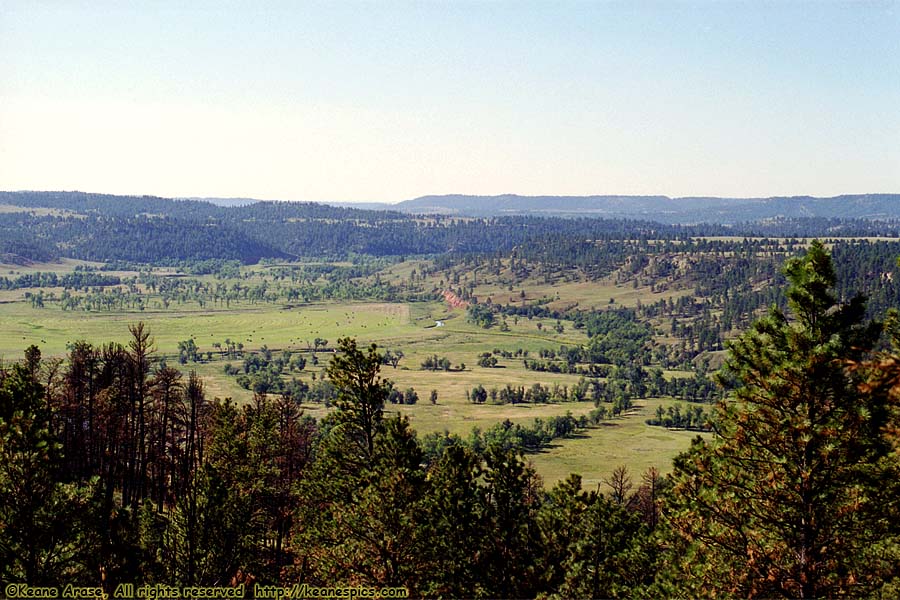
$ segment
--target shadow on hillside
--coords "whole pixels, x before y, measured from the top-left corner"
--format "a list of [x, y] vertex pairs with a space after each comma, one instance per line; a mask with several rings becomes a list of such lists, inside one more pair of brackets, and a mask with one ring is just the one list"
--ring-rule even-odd
[[563, 440], [573, 440], [588, 439], [591, 437], [583, 433], [575, 433], [563, 438], [558, 438], [553, 442], [542, 448], [535, 450], [526, 450], [525, 453], [530, 455], [543, 454], [547, 453], [551, 450], [562, 447], [560, 442]]

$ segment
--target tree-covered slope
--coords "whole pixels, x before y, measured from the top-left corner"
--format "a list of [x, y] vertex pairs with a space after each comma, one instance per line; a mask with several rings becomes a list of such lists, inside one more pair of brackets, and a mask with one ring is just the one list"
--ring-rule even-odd
[[[300, 202], [257, 202], [240, 206], [218, 206], [205, 201], [168, 199], [148, 196], [117, 196], [71, 192], [0, 192], [0, 253], [7, 255], [3, 262], [40, 261], [63, 256], [100, 261], [117, 260], [143, 262], [224, 259], [253, 263], [260, 259], [295, 256], [336, 258], [357, 254], [388, 256], [507, 252], [515, 248], [554, 248], [562, 241], [587, 244], [614, 239], [684, 239], [688, 237], [734, 235], [791, 237], [830, 236], [898, 236], [900, 221], [878, 220], [870, 217], [900, 214], [900, 203], [893, 209], [892, 196], [872, 196], [837, 199], [670, 199], [662, 197], [525, 198], [510, 196], [496, 198], [446, 197], [435, 199], [460, 212], [478, 204], [484, 212], [509, 212], [503, 216], [462, 217], [448, 214], [424, 216], [388, 210], [368, 210]], [[679, 224], [692, 214], [728, 214], [737, 224], [725, 225], [713, 223]], [[436, 204], [419, 204], [427, 212], [439, 212]], [[569, 206], [567, 216], [551, 216], [563, 206]], [[763, 214], [781, 216], [760, 221], [751, 218]], [[522, 205], [532, 214], [513, 214]], [[854, 215], [867, 218], [838, 218], [834, 215]]]
[[425, 196], [397, 204], [394, 208], [405, 212], [421, 214], [445, 214], [475, 216], [523, 215], [527, 214], [553, 216], [594, 216], [612, 218], [637, 218], [669, 223], [736, 223], [778, 218], [843, 218], [876, 219], [900, 218], [900, 194], [843, 195], [829, 198], [797, 197], [745, 198], [642, 196], [521, 196], [508, 194], [496, 196], [473, 196], [459, 195]]

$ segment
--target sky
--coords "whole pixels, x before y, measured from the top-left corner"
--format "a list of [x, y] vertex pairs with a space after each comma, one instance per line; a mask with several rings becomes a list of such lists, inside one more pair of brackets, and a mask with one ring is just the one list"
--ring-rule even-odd
[[106, 193], [328, 201], [399, 201], [427, 194], [591, 195], [598, 194], [754, 196], [900, 192], [900, 2], [476, 2], [208, 1], [0, 0], [0, 190], [76, 190]]

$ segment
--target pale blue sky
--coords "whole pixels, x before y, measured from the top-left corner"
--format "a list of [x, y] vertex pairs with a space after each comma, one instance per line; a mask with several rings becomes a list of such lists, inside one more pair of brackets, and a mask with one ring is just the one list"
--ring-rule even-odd
[[245, 196], [301, 200], [397, 201], [429, 193], [638, 194], [747, 196], [900, 192], [900, 2], [676, 2], [416, 2], [137, 2], [1, 0], [0, 5], [0, 189], [61, 189], [174, 196]]

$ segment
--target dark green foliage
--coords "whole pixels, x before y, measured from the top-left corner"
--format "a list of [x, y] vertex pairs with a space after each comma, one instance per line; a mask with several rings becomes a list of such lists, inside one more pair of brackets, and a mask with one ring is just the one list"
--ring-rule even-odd
[[384, 352], [383, 359], [385, 364], [390, 364], [395, 370], [405, 354], [400, 350], [393, 351], [389, 349]]
[[484, 474], [489, 534], [483, 567], [486, 586], [491, 596], [506, 598], [518, 598], [533, 597], [538, 590], [540, 577], [538, 566], [540, 551], [539, 532], [535, 521], [540, 502], [540, 483], [533, 469], [523, 459], [518, 451], [491, 445], [485, 453], [485, 470]]
[[584, 322], [588, 334], [591, 338], [588, 351], [592, 362], [610, 363], [622, 365], [633, 362], [641, 356], [645, 345], [651, 340], [652, 330], [647, 324], [638, 321], [634, 312], [626, 309], [620, 309], [591, 313]]
[[[436, 355], [432, 355], [427, 357], [421, 364], [421, 368], [425, 370], [438, 371], [438, 370], [449, 371], [452, 365], [449, 359], [445, 357], [439, 357]], [[402, 352], [400, 356], [402, 357]]]
[[[866, 325], [862, 301], [839, 303], [829, 290], [838, 283], [821, 245], [814, 244], [804, 260], [788, 262], [789, 295], [778, 290], [775, 255], [794, 247], [791, 242], [666, 240], [671, 231], [647, 240], [617, 241], [643, 225], [563, 224], [529, 219], [455, 224], [435, 219], [432, 244], [500, 244], [541, 232], [541, 243], [523, 244], [505, 265], [497, 256], [439, 257], [434, 267], [448, 269], [445, 280], [507, 269], [516, 276], [562, 277], [576, 269], [589, 279], [608, 275], [632, 282], [655, 272], [654, 286], [673, 282], [675, 273], [696, 283], [695, 295], [627, 311], [552, 311], [549, 296], [527, 305], [524, 293], [511, 296], [510, 305], [476, 304], [480, 311], [567, 321], [593, 335], [592, 344], [540, 350], [538, 359], [496, 348], [481, 359], [522, 359], [535, 369], [583, 374], [577, 385], [476, 387], [467, 395], [473, 402], [510, 403], [594, 400], [597, 407], [588, 415], [536, 419], [529, 425], [502, 422], [464, 438], [446, 433], [417, 437], [404, 418], [383, 418], [384, 402], [417, 402], [415, 389], [398, 390], [379, 373], [382, 363], [396, 366], [403, 352], [358, 348], [354, 339], [339, 339], [335, 354], [323, 338], [309, 343], [309, 360], [328, 350], [327, 376], [308, 384], [288, 375], [307, 366], [298, 352], [265, 349], [247, 354], [237, 342], [213, 343], [243, 384], [259, 393], [245, 408], [206, 398], [201, 381], [158, 362], [146, 329], [133, 325], [129, 346], [74, 343], [63, 367], [47, 365], [32, 347], [21, 364], [0, 369], [0, 579], [95, 584], [101, 572], [107, 589], [119, 582], [220, 585], [247, 583], [400, 586], [421, 597], [613, 597], [891, 594], [883, 584], [897, 567], [898, 490], [892, 401], [896, 396], [896, 358], [867, 363], [878, 327]], [[790, 299], [793, 320], [777, 309], [733, 345], [726, 382], [734, 393], [716, 412], [717, 440], [699, 441], [677, 461], [672, 490], [656, 471], [646, 473], [637, 489], [623, 469], [616, 469], [604, 490], [583, 491], [576, 476], [546, 493], [525, 455], [632, 408], [637, 397], [671, 394], [690, 401], [720, 398], [704, 357], [765, 301], [782, 305]], [[217, 303], [305, 301], [319, 294], [422, 293], [414, 283], [437, 273], [426, 265], [398, 288], [374, 282], [361, 292], [355, 278], [374, 278], [388, 259], [353, 267], [314, 264], [266, 266], [272, 277], [252, 287], [146, 273], [122, 283]], [[240, 212], [249, 224], [254, 214], [284, 221], [274, 228], [289, 231], [300, 214], [324, 219], [349, 214], [316, 207], [263, 205]], [[188, 204], [172, 208], [150, 199], [170, 219], [206, 219], [242, 228], [218, 209]], [[690, 405], [656, 415], [662, 425], [696, 427], [705, 418], [702, 406]], [[338, 409], [317, 423], [301, 415], [299, 401], [321, 401]], [[358, 236], [358, 229], [379, 227], [360, 214], [360, 224], [338, 223], [347, 237], [386, 246], [386, 238]], [[236, 264], [211, 261], [184, 268], [234, 278]], [[390, 235], [418, 230], [402, 216], [384, 213]], [[550, 226], [569, 232], [606, 231], [597, 238], [545, 235]], [[666, 381], [662, 369], [677, 364], [694, 375]], [[204, 358], [188, 340], [180, 347], [185, 362]], [[85, 203], [121, 219], [102, 197]], [[676, 345], [655, 345], [654, 335], [675, 335]], [[675, 261], [685, 247], [698, 254], [694, 262]], [[648, 317], [664, 323], [664, 333], [645, 325]], [[495, 242], [496, 227], [510, 229], [510, 237]], [[751, 281], [760, 291], [731, 294]], [[428, 368], [449, 369], [436, 355]], [[37, 291], [33, 304], [55, 302]], [[260, 231], [271, 224], [264, 220], [246, 227]], [[470, 289], [461, 286], [456, 295], [471, 299]]]
[[[178, 201], [149, 197], [121, 197], [65, 192], [1, 192], [0, 202], [29, 207], [44, 207], [70, 211], [77, 216], [36, 216], [26, 212], [0, 214], [1, 237], [20, 241], [4, 251], [27, 257], [57, 256], [64, 246], [66, 255], [87, 259], [148, 262], [188, 260], [235, 259], [249, 264], [265, 257], [281, 258], [291, 255], [343, 257], [351, 253], [389, 256], [451, 252], [488, 252], [513, 246], [553, 231], [565, 236], [596, 239], [622, 234], [623, 229], [641, 230], [641, 225], [624, 227], [622, 222], [595, 220], [541, 219], [526, 217], [468, 220], [436, 217], [436, 224], [424, 224], [409, 215], [383, 211], [366, 211], [307, 203], [261, 202], [247, 206], [226, 208], [199, 201]], [[709, 233], [722, 233], [722, 228], [708, 227]]]
[[423, 507], [431, 541], [425, 552], [432, 570], [422, 582], [422, 594], [432, 597], [483, 597], [490, 594], [483, 580], [484, 574], [480, 560], [488, 535], [488, 513], [484, 488], [479, 483], [483, 470], [480, 455], [460, 445], [452, 445], [439, 455], [439, 461], [430, 468], [428, 480], [430, 489]]
[[185, 364], [189, 361], [198, 362], [201, 360], [201, 354], [193, 338], [187, 340], [178, 342], [179, 360], [180, 364]]
[[[102, 580], [109, 592], [120, 582], [151, 582], [221, 585], [250, 570], [257, 579], [277, 581], [283, 568], [293, 561], [288, 542], [296, 500], [292, 490], [310, 456], [314, 424], [303, 419], [288, 398], [272, 402], [263, 397], [239, 412], [231, 403], [206, 402], [201, 381], [192, 373], [185, 383], [176, 369], [154, 364], [151, 338], [141, 323], [130, 327], [132, 338], [127, 349], [112, 343], [97, 349], [84, 342], [74, 343], [64, 372], [53, 360], [45, 366], [36, 347], [28, 350], [24, 364], [0, 369], [0, 530], [1, 574], [5, 581], [53, 584], [97, 585]], [[36, 383], [37, 378], [50, 382], [46, 389]]]
[[472, 403], [484, 403], [488, 397], [488, 393], [486, 389], [480, 384], [467, 393]]
[[343, 338], [338, 340], [339, 354], [332, 359], [326, 370], [328, 378], [339, 392], [335, 403], [339, 410], [335, 415], [339, 425], [346, 428], [350, 440], [355, 440], [365, 460], [371, 460], [374, 449], [374, 441], [382, 422], [383, 408], [391, 389], [390, 383], [381, 379], [379, 370], [384, 358], [377, 352], [377, 346], [373, 343], [366, 352], [358, 349], [355, 339]]
[[641, 521], [639, 513], [628, 510], [620, 504], [593, 491], [589, 492], [582, 491], [580, 476], [573, 475], [567, 480], [560, 483], [550, 492], [539, 513], [538, 520], [544, 551], [543, 575], [548, 589], [553, 591], [548, 597], [561, 598], [603, 598], [634, 597], [635, 591], [652, 582], [655, 552], [650, 529]]
[[477, 365], [484, 368], [491, 368], [496, 367], [498, 363], [498, 359], [490, 353], [484, 353], [478, 357]]
[[472, 304], [467, 311], [467, 317], [468, 321], [486, 329], [491, 327], [495, 322], [495, 316], [491, 307], [483, 304]]
[[701, 406], [691, 406], [687, 408], [679, 405], [672, 405], [665, 407], [661, 405], [656, 408], [655, 418], [647, 419], [646, 423], [650, 425], [664, 427], [672, 429], [682, 429], [702, 431], [707, 431], [712, 429], [712, 423], [709, 422], [710, 416], [705, 412]]
[[44, 389], [36, 380], [36, 371], [39, 367], [40, 355], [32, 345], [27, 366], [16, 365], [10, 370], [0, 373], [0, 581], [47, 585], [82, 581], [90, 572], [98, 542], [98, 537], [93, 519], [94, 503], [93, 491], [96, 481], [87, 482], [83, 485], [60, 482], [55, 475], [60, 463], [60, 446], [50, 428], [50, 414], [44, 398]]
[[229, 581], [240, 565], [247, 564], [250, 545], [248, 538], [256, 534], [257, 529], [250, 520], [249, 498], [237, 494], [237, 490], [230, 489], [217, 469], [207, 464], [194, 477], [186, 493], [179, 500], [169, 518], [157, 551], [162, 556], [161, 581], [173, 585], [221, 585]]
[[304, 480], [301, 490], [302, 501], [294, 543], [302, 570], [298, 575], [304, 580], [327, 586], [336, 581], [383, 586], [404, 586], [415, 590], [422, 575], [425, 544], [421, 534], [421, 504], [425, 479], [420, 467], [421, 453], [407, 421], [398, 417], [378, 424], [373, 456], [368, 463], [361, 465], [348, 442], [347, 435], [338, 425], [327, 432], [311, 476]]
[[122, 281], [120, 277], [101, 274], [93, 272], [77, 271], [60, 275], [52, 272], [44, 272], [26, 273], [12, 278], [0, 277], [0, 289], [14, 289], [47, 287], [84, 288], [98, 286], [108, 286], [119, 285]]
[[776, 308], [732, 345], [727, 380], [735, 382], [734, 399], [719, 404], [715, 419], [718, 438], [710, 442], [698, 441], [675, 462], [674, 488], [666, 519], [683, 543], [672, 562], [680, 573], [677, 583], [692, 591], [742, 596], [828, 597], [838, 595], [860, 596], [876, 588], [886, 575], [879, 557], [887, 540], [897, 539], [897, 495], [892, 486], [900, 474], [893, 450], [895, 441], [884, 434], [890, 415], [883, 396], [864, 392], [859, 372], [846, 369], [848, 362], [861, 360], [874, 345], [881, 326], [864, 321], [865, 307], [859, 296], [842, 305], [831, 292], [836, 279], [830, 257], [817, 241], [803, 258], [788, 261], [784, 271], [791, 284], [787, 294], [794, 321]]
[[425, 475], [420, 471], [421, 452], [406, 419], [383, 420], [383, 405], [392, 388], [377, 375], [383, 359], [372, 345], [367, 354], [358, 349], [354, 339], [340, 339], [339, 346], [341, 353], [329, 364], [328, 375], [339, 391], [336, 413], [328, 420], [311, 474], [303, 480], [294, 544], [299, 554], [300, 578], [325, 585], [335, 580], [414, 586], [420, 570], [417, 565], [422, 555], [416, 506], [420, 499]]
[[406, 389], [403, 400], [405, 405], [413, 405], [417, 403], [419, 398], [417, 392], [411, 387]]
[[28, 231], [5, 231], [5, 235], [0, 241], [0, 261], [9, 264], [20, 264], [24, 265], [30, 262], [48, 262], [58, 258], [58, 254], [42, 244], [36, 244], [30, 237]]
[[596, 425], [605, 417], [605, 410], [603, 415], [593, 414], [588, 417], [575, 418], [570, 412], [565, 415], [534, 419], [531, 425], [515, 424], [508, 420], [496, 424], [483, 432], [479, 429], [473, 429], [468, 439], [464, 440], [447, 432], [426, 434], [422, 439], [423, 452], [427, 462], [431, 463], [438, 459], [448, 446], [464, 446], [476, 452], [488, 447], [501, 448], [505, 450], [530, 452], [539, 451], [550, 445], [553, 440], [569, 437], [591, 425]]

